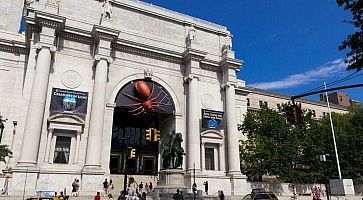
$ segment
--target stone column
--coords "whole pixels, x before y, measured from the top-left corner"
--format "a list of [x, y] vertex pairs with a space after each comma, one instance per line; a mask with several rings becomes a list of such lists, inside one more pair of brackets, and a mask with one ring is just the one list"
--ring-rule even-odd
[[224, 160], [227, 160], [228, 164], [227, 174], [234, 176], [235, 175], [241, 175], [240, 167], [239, 146], [238, 140], [239, 140], [237, 127], [236, 112], [236, 99], [235, 92], [237, 81], [236, 71], [239, 71], [243, 61], [237, 60], [234, 57], [234, 52], [230, 50], [231, 45], [229, 42], [227, 45], [228, 48], [223, 53], [222, 58], [224, 58], [220, 61], [220, 65], [223, 71], [223, 81], [222, 88], [224, 91], [224, 106], [226, 121], [226, 137], [225, 144], [227, 144], [227, 158]]
[[198, 81], [199, 81], [198, 77], [190, 75], [187, 79], [189, 85], [188, 90], [187, 105], [187, 161], [187, 170], [191, 170], [195, 167], [196, 170], [200, 170], [200, 160], [201, 162], [200, 155], [200, 127], [199, 123], [200, 119], [199, 113], [199, 94]]
[[106, 89], [108, 66], [108, 61], [104, 58], [96, 56], [95, 60], [98, 60], [96, 67], [94, 84], [92, 102], [89, 132], [88, 136], [88, 140], [86, 160], [85, 167], [101, 167], [101, 161], [100, 163], [101, 155], [102, 140], [103, 130], [104, 117], [106, 102], [105, 98], [106, 94]]
[[37, 161], [41, 134], [44, 116], [45, 105], [48, 89], [49, 76], [51, 65], [51, 59], [52, 57], [51, 52], [55, 52], [56, 48], [54, 45], [56, 32], [62, 28], [65, 22], [65, 18], [42, 12], [35, 12], [34, 26], [40, 28], [41, 32], [39, 34], [39, 40], [36, 44], [36, 48], [38, 49], [38, 53], [30, 97], [28, 111], [25, 124], [24, 132], [22, 140], [23, 140], [20, 156], [18, 163], [19, 167], [31, 166], [35, 167], [37, 165]]
[[97, 173], [102, 174], [101, 161], [102, 141], [104, 129], [104, 120], [106, 104], [106, 89], [108, 73], [108, 66], [112, 60], [110, 56], [111, 54], [111, 43], [116, 40], [120, 32], [120, 31], [107, 27], [96, 25], [95, 24], [92, 31], [92, 35], [95, 39], [98, 45], [96, 49], [95, 56], [95, 62], [97, 62], [95, 69], [93, 93], [92, 96], [92, 101], [90, 117], [90, 125], [88, 134], [87, 149], [86, 159], [84, 167], [85, 172]]
[[226, 84], [225, 85], [225, 109], [226, 121], [227, 135], [226, 133], [228, 150], [227, 152], [228, 162], [228, 172], [229, 174], [238, 173], [240, 174], [240, 162], [239, 155], [238, 134], [236, 118], [235, 92], [235, 88], [234, 84], [230, 84], [228, 83]]
[[78, 163], [79, 151], [80, 139], [82, 131], [81, 133], [81, 131], [77, 131], [76, 140], [75, 152], [74, 163], [76, 164]]
[[53, 136], [54, 129], [50, 129], [52, 128], [48, 129], [48, 133], [46, 145], [45, 157], [44, 161], [48, 163], [49, 161], [50, 150], [52, 138]]
[[36, 165], [37, 161], [41, 131], [44, 114], [45, 104], [48, 88], [49, 75], [51, 62], [51, 51], [55, 52], [55, 47], [50, 47], [44, 46], [39, 42], [36, 47], [39, 49], [38, 57], [34, 77], [33, 84], [31, 92], [30, 101], [26, 120], [20, 157], [18, 164], [27, 166], [32, 165]]
[[186, 154], [187, 163], [186, 168], [187, 171], [193, 171], [194, 166], [197, 171], [201, 171], [201, 158], [200, 151], [201, 147], [200, 130], [200, 115], [199, 84], [199, 78], [198, 74], [200, 73], [200, 61], [205, 58], [206, 53], [202, 51], [193, 49], [189, 46], [186, 51], [182, 54], [186, 62], [186, 76], [183, 81], [189, 85], [187, 89], [188, 93], [186, 103], [187, 110], [186, 111], [187, 124], [186, 133], [186, 145], [187, 149]]
[[202, 171], [205, 171], [206, 170], [205, 161], [205, 144], [203, 141], [201, 144], [201, 150], [202, 164], [201, 169], [202, 167]]

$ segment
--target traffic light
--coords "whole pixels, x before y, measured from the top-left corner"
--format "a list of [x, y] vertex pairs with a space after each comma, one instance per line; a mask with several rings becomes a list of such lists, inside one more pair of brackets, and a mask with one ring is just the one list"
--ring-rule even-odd
[[299, 105], [297, 105], [294, 101], [292, 104], [288, 104], [284, 109], [287, 121], [291, 123], [296, 125], [297, 124], [302, 124], [303, 122], [304, 114], [301, 108], [301, 104]]
[[153, 128], [150, 128], [146, 129], [146, 141], [152, 141], [152, 134]]
[[160, 141], [160, 131], [154, 128], [153, 131], [154, 129], [154, 142], [156, 142]]
[[136, 156], [136, 149], [132, 148], [133, 147], [128, 147], [128, 158], [130, 159], [134, 159]]

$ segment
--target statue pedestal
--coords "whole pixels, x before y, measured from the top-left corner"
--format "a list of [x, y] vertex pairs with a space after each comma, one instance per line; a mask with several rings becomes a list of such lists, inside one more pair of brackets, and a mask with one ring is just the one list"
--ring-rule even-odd
[[159, 172], [159, 182], [157, 186], [156, 188], [155, 186], [155, 191], [161, 200], [166, 199], [170, 200], [171, 198], [172, 200], [172, 196], [176, 191], [178, 188], [180, 191], [184, 191], [185, 194], [186, 192], [186, 187], [184, 183], [184, 171], [181, 169], [164, 169]]

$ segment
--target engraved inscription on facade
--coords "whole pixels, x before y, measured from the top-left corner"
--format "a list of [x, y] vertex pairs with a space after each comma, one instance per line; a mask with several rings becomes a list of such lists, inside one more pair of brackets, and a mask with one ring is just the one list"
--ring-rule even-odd
[[81, 83], [81, 75], [77, 72], [73, 70], [69, 70], [65, 72], [64, 72], [62, 76], [62, 82], [65, 87], [73, 89], [79, 87]]

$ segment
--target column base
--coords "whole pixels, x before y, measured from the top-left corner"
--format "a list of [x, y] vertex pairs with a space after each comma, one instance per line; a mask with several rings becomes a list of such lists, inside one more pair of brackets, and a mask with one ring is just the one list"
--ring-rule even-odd
[[94, 165], [85, 165], [82, 170], [82, 174], [93, 175], [101, 175], [105, 174], [105, 173], [101, 167], [102, 166]]

